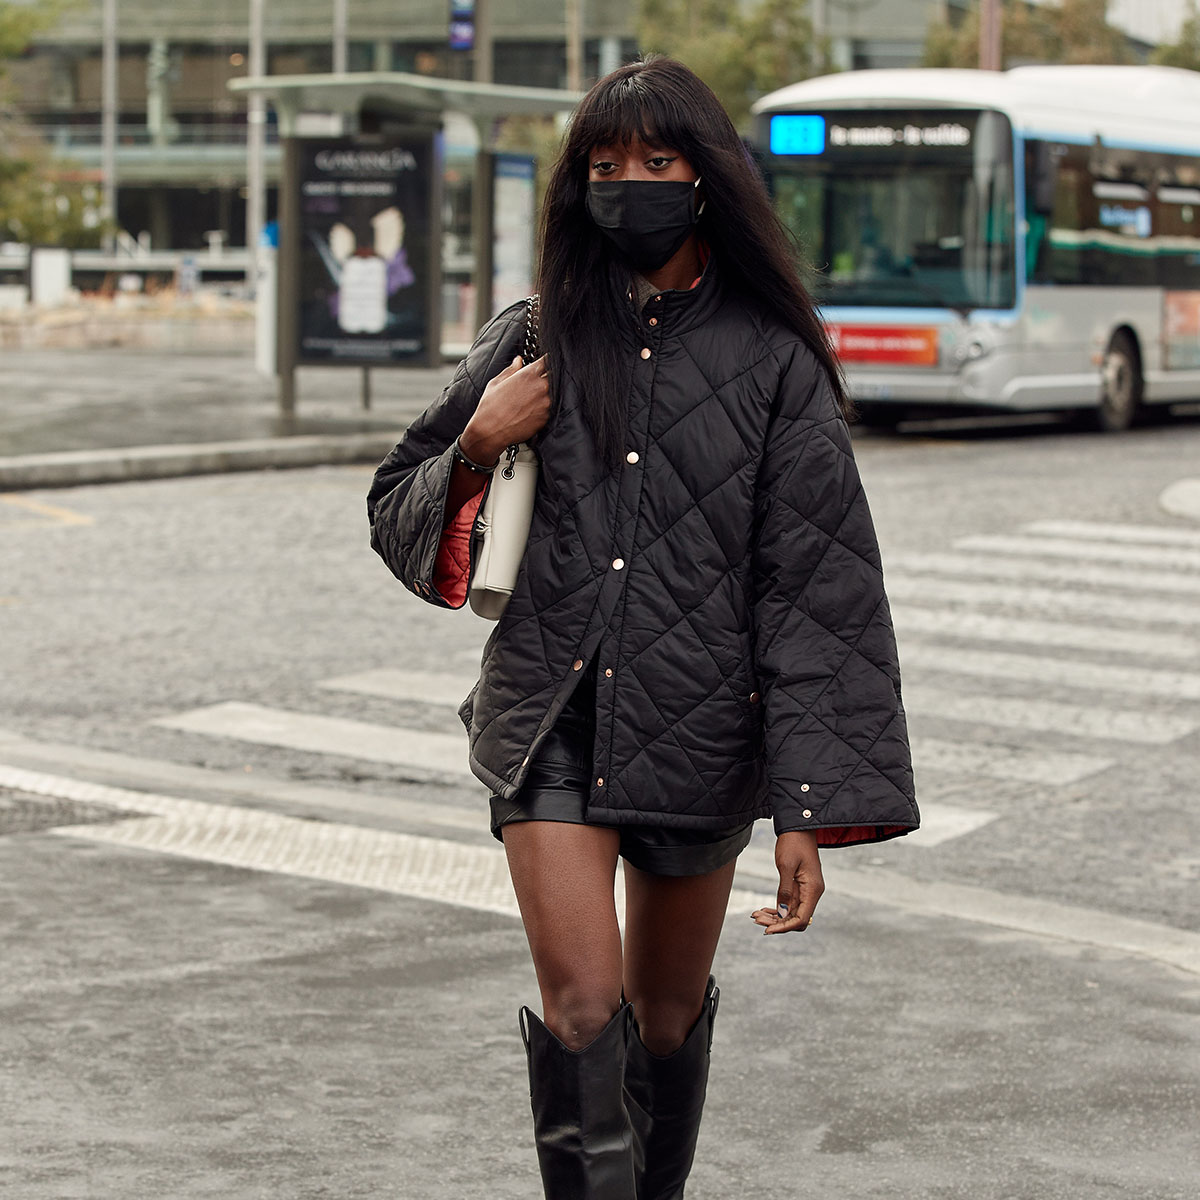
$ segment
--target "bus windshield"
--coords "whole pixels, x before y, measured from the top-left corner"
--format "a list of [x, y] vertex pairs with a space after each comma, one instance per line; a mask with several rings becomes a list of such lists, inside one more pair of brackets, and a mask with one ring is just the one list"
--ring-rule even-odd
[[[872, 113], [866, 126], [863, 114], [854, 114], [857, 124], [844, 125], [842, 115], [823, 118], [831, 136], [822, 153], [774, 156], [769, 160], [773, 198], [782, 219], [797, 236], [808, 261], [815, 267], [814, 292], [824, 305], [946, 307], [962, 310], [1010, 307], [1014, 304], [1014, 201], [1011, 142], [1007, 121], [998, 114], [955, 113], [952, 126], [943, 121], [931, 126], [929, 115]], [[932, 128], [949, 145], [920, 143]]]

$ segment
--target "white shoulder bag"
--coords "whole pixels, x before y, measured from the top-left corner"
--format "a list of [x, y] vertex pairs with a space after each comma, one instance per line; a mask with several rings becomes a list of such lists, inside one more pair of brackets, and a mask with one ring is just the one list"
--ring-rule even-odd
[[[512, 595], [527, 546], [538, 476], [538, 459], [531, 446], [522, 444], [509, 446], [503, 459], [488, 482], [486, 495], [477, 520], [477, 527], [482, 534], [482, 543], [470, 581], [468, 599], [473, 612], [487, 619], [498, 620]], [[538, 357], [538, 295], [533, 295], [526, 302], [526, 323], [523, 361], [526, 365]]]

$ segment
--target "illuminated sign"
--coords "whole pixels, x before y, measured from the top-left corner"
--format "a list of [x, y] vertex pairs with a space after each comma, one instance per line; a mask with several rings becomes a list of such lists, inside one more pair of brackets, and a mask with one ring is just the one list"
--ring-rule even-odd
[[853, 148], [889, 148], [894, 146], [917, 147], [939, 147], [962, 148], [970, 145], [972, 137], [970, 128], [956, 122], [942, 122], [935, 126], [925, 126], [909, 123], [900, 126], [886, 125], [860, 126], [830, 125], [829, 138], [831, 146]]
[[475, 0], [450, 0], [449, 47], [454, 50], [470, 50], [474, 49], [475, 23]]
[[824, 116], [813, 114], [787, 114], [773, 116], [770, 121], [770, 148], [772, 153], [778, 155], [819, 155], [825, 150], [826, 122]]
[[863, 326], [831, 324], [827, 326], [836, 353], [844, 363], [881, 363], [920, 366], [936, 366], [938, 361], [938, 329], [933, 327], [887, 326]]

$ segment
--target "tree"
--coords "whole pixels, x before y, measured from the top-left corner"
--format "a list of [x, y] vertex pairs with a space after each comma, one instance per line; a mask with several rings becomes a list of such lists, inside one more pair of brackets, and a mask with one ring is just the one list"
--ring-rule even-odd
[[[1056, 4], [1033, 4], [1020, 0], [1011, 0], [1003, 5], [1002, 60], [1004, 66], [1035, 62], [1074, 64], [1127, 64], [1134, 61], [1126, 35], [1108, 22], [1109, 0], [1061, 0]], [[974, 67], [978, 65], [979, 9], [976, 5], [956, 29], [941, 22], [930, 26], [926, 41], [923, 65], [937, 67]]]
[[666, 53], [688, 65], [713, 89], [740, 130], [747, 130], [751, 106], [757, 98], [786, 84], [831, 70], [827, 45], [816, 46], [806, 0], [751, 0], [746, 4], [730, 4], [725, 0], [642, 0], [638, 24], [639, 41], [643, 51]]
[[66, 5], [55, 0], [40, 0], [37, 5], [9, 2], [0, 2], [0, 240], [11, 240], [30, 244], [78, 247], [98, 245], [104, 230], [98, 216], [99, 190], [94, 183], [81, 177], [78, 169], [56, 159], [42, 138], [19, 115], [8, 91], [7, 64], [24, 53], [37, 33], [55, 24]]
[[1200, 71], [1200, 19], [1195, 0], [1191, 0], [1188, 6], [1188, 14], [1183, 23], [1177, 41], [1160, 45], [1152, 55], [1151, 60], [1154, 64]]

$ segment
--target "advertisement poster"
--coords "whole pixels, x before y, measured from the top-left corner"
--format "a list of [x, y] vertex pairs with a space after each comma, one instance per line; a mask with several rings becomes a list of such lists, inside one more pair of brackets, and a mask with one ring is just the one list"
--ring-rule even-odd
[[1200, 291], [1169, 291], [1164, 294], [1164, 323], [1165, 365], [1168, 369], [1200, 368]]
[[431, 139], [418, 137], [379, 144], [347, 141], [303, 143], [301, 152], [299, 360], [360, 365], [393, 363], [425, 355], [429, 344], [429, 293], [435, 282], [430, 256], [430, 205], [433, 150]]
[[535, 160], [527, 156], [498, 152], [494, 157], [493, 311], [497, 314], [514, 303], [528, 297], [533, 290], [535, 202]]

